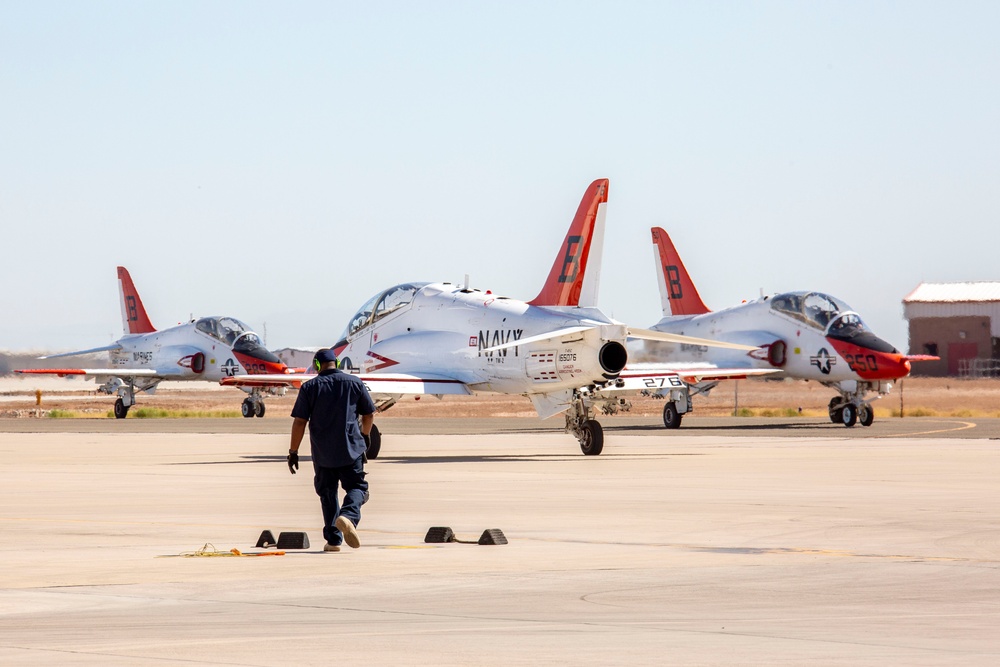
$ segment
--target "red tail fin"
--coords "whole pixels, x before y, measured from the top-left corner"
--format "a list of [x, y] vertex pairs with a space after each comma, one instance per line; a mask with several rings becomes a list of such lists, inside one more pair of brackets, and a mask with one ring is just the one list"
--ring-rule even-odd
[[667, 233], [662, 228], [652, 228], [652, 239], [657, 249], [657, 274], [664, 315], [698, 315], [710, 312], [703, 302]]
[[123, 326], [125, 333], [139, 334], [150, 333], [156, 331], [150, 321], [128, 271], [124, 267], [118, 266], [117, 270], [122, 311]]
[[[604, 216], [608, 195], [609, 179], [598, 179], [588, 187], [543, 287], [540, 293], [529, 304], [539, 306], [595, 306], [596, 302], [600, 271]], [[591, 266], [588, 272], [588, 261], [592, 259]]]

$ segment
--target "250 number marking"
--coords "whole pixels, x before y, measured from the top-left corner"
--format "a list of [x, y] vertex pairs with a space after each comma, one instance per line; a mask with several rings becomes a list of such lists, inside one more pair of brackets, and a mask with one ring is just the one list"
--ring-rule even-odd
[[878, 365], [877, 358], [873, 354], [863, 355], [864, 354], [852, 355], [848, 354], [844, 356], [850, 369], [855, 372], [861, 372], [870, 371], [874, 372], [878, 370]]

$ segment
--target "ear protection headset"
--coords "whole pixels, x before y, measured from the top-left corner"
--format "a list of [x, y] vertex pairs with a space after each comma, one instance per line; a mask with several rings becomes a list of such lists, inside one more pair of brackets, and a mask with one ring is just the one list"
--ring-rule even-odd
[[317, 371], [318, 372], [322, 370], [322, 366], [321, 362], [317, 359], [314, 359], [314, 365]]

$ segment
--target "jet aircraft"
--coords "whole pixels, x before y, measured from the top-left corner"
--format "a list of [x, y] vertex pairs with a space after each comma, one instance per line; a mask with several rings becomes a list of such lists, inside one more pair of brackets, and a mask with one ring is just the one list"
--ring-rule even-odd
[[[102, 347], [41, 357], [45, 359], [109, 351], [112, 369], [19, 369], [15, 373], [30, 374], [81, 375], [91, 377], [104, 382], [97, 390], [102, 393], [118, 395], [114, 408], [115, 418], [125, 418], [129, 410], [136, 402], [136, 392], [153, 393], [162, 381], [199, 380], [218, 382], [224, 378], [252, 374], [282, 375], [303, 370], [289, 368], [263, 346], [261, 339], [246, 324], [232, 317], [205, 317], [167, 329], [158, 330], [152, 325], [128, 271], [119, 265], [117, 271], [124, 335], [113, 344]], [[242, 403], [243, 417], [264, 417], [264, 393], [284, 393], [286, 385], [282, 383], [256, 383], [240, 387], [250, 395]]]
[[[816, 381], [837, 391], [828, 406], [830, 419], [851, 428], [856, 423], [869, 427], [875, 418], [868, 395], [880, 398], [890, 391], [893, 382], [908, 375], [913, 361], [934, 359], [925, 355], [906, 355], [875, 335], [865, 324], [860, 315], [839, 299], [820, 292], [800, 291], [767, 296], [719, 311], [710, 311], [704, 303], [667, 233], [662, 228], [651, 228], [663, 316], [652, 330], [687, 335], [696, 335], [758, 347], [749, 353], [684, 344], [652, 344], [653, 355], [667, 355], [671, 361], [712, 366], [779, 369], [788, 377]], [[679, 428], [683, 416], [692, 410], [691, 395], [712, 390], [718, 381], [687, 384], [659, 392], [667, 398], [662, 419], [667, 428]]]
[[[681, 375], [666, 368], [627, 369], [626, 341], [631, 337], [706, 346], [720, 345], [745, 351], [753, 347], [692, 338], [631, 327], [607, 317], [596, 306], [609, 180], [599, 178], [588, 187], [540, 293], [528, 303], [464, 285], [418, 282], [401, 284], [379, 291], [356, 312], [334, 346], [343, 368], [359, 372], [382, 412], [406, 394], [466, 394], [482, 392], [527, 395], [542, 419], [565, 412], [565, 429], [577, 438], [584, 455], [598, 455], [603, 450], [603, 429], [594, 416], [595, 404], [616, 405], [616, 392], [658, 389], [681, 383]], [[377, 457], [382, 437], [374, 430], [368, 458]], [[734, 372], [724, 369], [708, 369], [707, 377], [732, 377]], [[742, 369], [736, 377], [773, 371]], [[256, 379], [270, 381], [283, 379], [267, 375]], [[252, 382], [255, 378], [248, 377], [230, 381]], [[284, 378], [291, 383], [301, 382], [301, 378]]]

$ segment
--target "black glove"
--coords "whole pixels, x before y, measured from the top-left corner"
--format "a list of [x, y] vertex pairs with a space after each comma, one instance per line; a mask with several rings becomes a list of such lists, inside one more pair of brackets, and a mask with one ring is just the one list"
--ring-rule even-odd
[[291, 474], [296, 474], [296, 470], [299, 466], [299, 461], [298, 452], [290, 450], [287, 457], [287, 462], [289, 470]]

